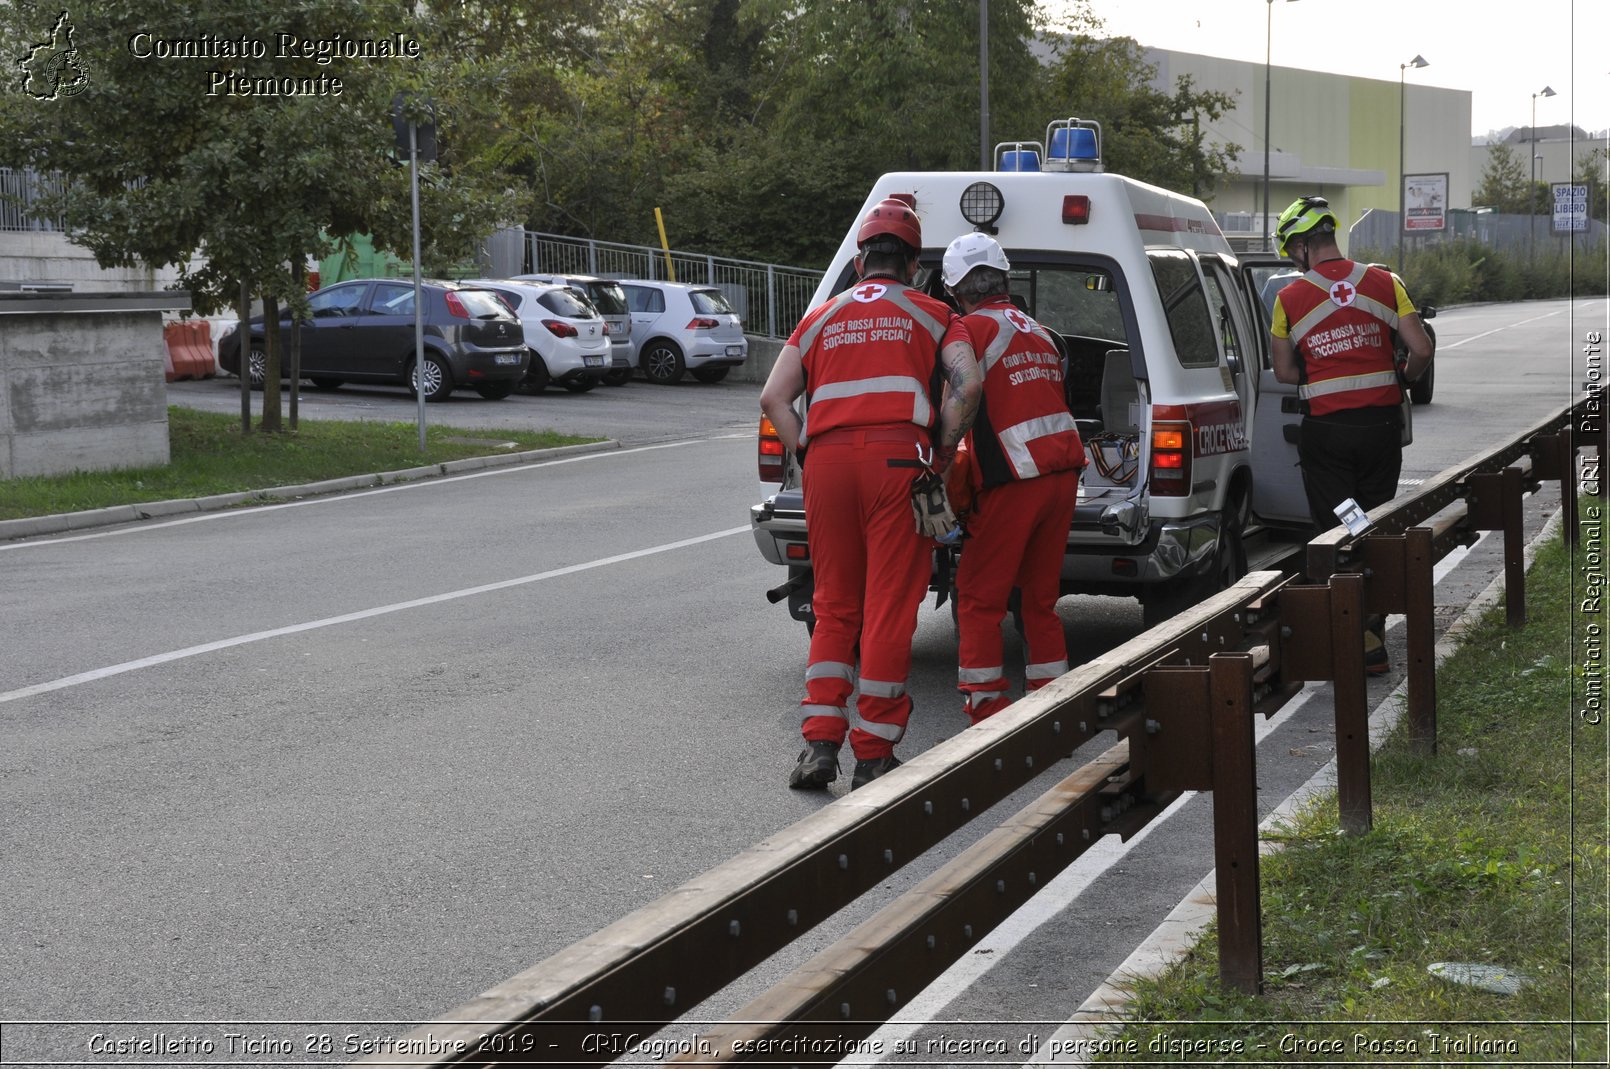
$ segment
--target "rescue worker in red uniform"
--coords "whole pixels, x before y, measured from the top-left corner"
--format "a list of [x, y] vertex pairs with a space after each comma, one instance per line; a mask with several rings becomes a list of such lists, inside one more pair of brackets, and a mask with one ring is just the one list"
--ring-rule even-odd
[[[1401, 423], [1402, 380], [1415, 381], [1429, 365], [1435, 347], [1399, 278], [1389, 270], [1357, 263], [1341, 255], [1335, 235], [1339, 222], [1323, 197], [1308, 196], [1296, 201], [1281, 214], [1276, 231], [1278, 247], [1304, 274], [1280, 290], [1273, 309], [1271, 353], [1277, 381], [1298, 385], [1304, 413], [1299, 444], [1299, 462], [1313, 523], [1321, 532], [1338, 525], [1335, 509], [1350, 497], [1367, 511], [1395, 498], [1402, 464]], [[1366, 667], [1373, 675], [1388, 671], [1383, 618], [1373, 617], [1366, 631]], [[1401, 337], [1410, 355], [1400, 377], [1394, 354], [1394, 333]]]
[[1085, 451], [1064, 397], [1064, 361], [1047, 330], [1012, 304], [1009, 298], [1009, 262], [997, 240], [979, 232], [955, 238], [943, 256], [943, 281], [964, 312], [960, 320], [982, 365], [983, 395], [966, 447], [980, 479], [956, 578], [959, 637], [958, 683], [967, 715], [975, 724], [1012, 703], [1005, 671], [1001, 626], [1013, 588], [1020, 590], [1020, 613], [1026, 647], [1025, 690], [1037, 690], [1069, 670], [1063, 626], [1056, 612], [1064, 553], [1077, 499], [1079, 473], [1086, 463]]
[[[860, 787], [900, 764], [892, 752], [904, 733], [912, 707], [906, 688], [918, 608], [929, 583], [933, 542], [919, 533], [911, 493], [922, 462], [942, 469], [972, 422], [980, 391], [977, 361], [947, 305], [912, 288], [922, 242], [920, 222], [909, 203], [889, 198], [871, 208], [857, 233], [859, 283], [807, 314], [780, 353], [761, 394], [761, 406], [787, 448], [801, 458], [814, 586], [812, 601], [815, 623], [808, 659], [802, 730], [806, 746], [788, 780], [791, 788], [824, 788], [838, 776], [838, 754], [847, 734], [857, 760], [850, 789]], [[847, 702], [858, 685], [857, 724], [851, 729]], [[803, 421], [793, 406], [802, 393], [808, 405]]]

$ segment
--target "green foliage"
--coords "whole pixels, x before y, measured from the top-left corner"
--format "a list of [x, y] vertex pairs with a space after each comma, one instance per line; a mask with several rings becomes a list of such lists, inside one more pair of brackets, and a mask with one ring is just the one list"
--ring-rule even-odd
[[[1496, 248], [1472, 238], [1462, 238], [1408, 253], [1403, 277], [1416, 304], [1447, 305], [1478, 302], [1496, 302], [1598, 295], [1606, 293], [1606, 254], [1610, 247], [1603, 243], [1581, 250], [1562, 252], [1549, 241], [1547, 249], [1541, 241], [1537, 250]], [[1358, 249], [1354, 257], [1366, 262], [1388, 262], [1392, 255], [1384, 250]]]
[[1511, 146], [1500, 143], [1492, 146], [1473, 198], [1475, 204], [1492, 207], [1501, 214], [1524, 214], [1529, 210], [1528, 193], [1528, 168], [1518, 157]]

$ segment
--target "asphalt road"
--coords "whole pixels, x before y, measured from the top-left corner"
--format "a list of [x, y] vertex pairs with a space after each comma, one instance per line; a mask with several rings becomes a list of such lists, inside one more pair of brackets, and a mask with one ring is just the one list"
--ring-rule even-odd
[[[392, 1034], [439, 1015], [809, 813], [828, 799], [783, 787], [796, 749], [805, 633], [760, 593], [782, 577], [759, 557], [749, 534], [758, 387], [735, 384], [658, 388], [639, 382], [621, 389], [486, 402], [472, 396], [429, 407], [431, 419], [470, 429], [536, 426], [620, 438], [623, 450], [359, 493], [0, 545], [0, 807], [0, 898], [7, 906], [0, 937], [0, 1021], [255, 1021], [275, 1036], [330, 1031], [283, 1022], [359, 1021], [362, 1034]], [[1127, 851], [1099, 851], [913, 1007], [941, 1020], [926, 1033], [1055, 1027], [1212, 865], [1206, 806], [1199, 798]], [[1420, 479], [1517, 432], [1570, 400], [1582, 378], [1581, 333], [1605, 322], [1604, 301], [1472, 307], [1443, 314], [1436, 402], [1419, 410], [1405, 479]], [[915, 754], [961, 729], [949, 612], [923, 612], [911, 675], [917, 712], [902, 750]], [[1286, 719], [1260, 750], [1260, 798], [1271, 807], [1332, 755], [1328, 706], [1315, 702]], [[1061, 604], [1074, 657], [1116, 645], [1141, 629], [1133, 602], [1079, 598]], [[7, 1059], [84, 1057], [92, 1035], [150, 1032], [135, 1024], [6, 1027]], [[414, 403], [400, 391], [350, 389], [309, 398], [305, 418], [413, 419]], [[1438, 586], [1439, 615], [1450, 619], [1497, 568], [1488, 545]], [[175, 403], [235, 411], [234, 382], [173, 384]], [[800, 957], [842, 932], [851, 918], [802, 940]], [[702, 1013], [727, 1012], [756, 990], [754, 982]], [[1555, 502], [1548, 491], [1527, 506], [1533, 528]], [[901, 873], [886, 892], [914, 883], [931, 865]]]

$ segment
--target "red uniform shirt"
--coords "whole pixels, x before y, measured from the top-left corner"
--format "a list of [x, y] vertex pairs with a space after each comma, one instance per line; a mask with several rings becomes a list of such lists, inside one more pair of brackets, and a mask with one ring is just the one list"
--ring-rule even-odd
[[964, 339], [949, 308], [940, 301], [893, 281], [875, 278], [860, 283], [808, 313], [788, 340], [801, 351], [806, 385], [807, 411], [800, 443], [839, 428], [909, 423], [929, 431], [935, 424], [940, 379], [938, 353], [946, 341]]
[[1045, 328], [1003, 298], [987, 302], [959, 320], [980, 360], [983, 376], [983, 396], [969, 441], [987, 487], [1059, 471], [1082, 469], [1086, 462], [1085, 452], [1065, 400], [1064, 373], [1060, 353]]

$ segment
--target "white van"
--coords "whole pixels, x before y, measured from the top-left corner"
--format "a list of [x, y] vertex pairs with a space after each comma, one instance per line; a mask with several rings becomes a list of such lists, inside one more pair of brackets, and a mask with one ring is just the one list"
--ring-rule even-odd
[[[916, 287], [943, 298], [938, 265], [950, 240], [975, 229], [994, 235], [1009, 255], [1012, 298], [1063, 341], [1067, 352], [1066, 398], [1089, 454], [1064, 560], [1062, 592], [1138, 596], [1152, 624], [1233, 581], [1246, 570], [1243, 536], [1255, 524], [1305, 527], [1310, 521], [1297, 465], [1295, 388], [1275, 383], [1268, 354], [1267, 325], [1255, 288], [1277, 265], [1268, 257], [1255, 269], [1240, 262], [1201, 201], [1101, 170], [1098, 124], [1072, 118], [1051, 123], [1044, 141], [998, 145], [996, 172], [899, 172], [880, 177], [847, 232], [812, 303], [821, 303], [853, 283], [856, 223], [872, 205], [890, 196], [909, 201], [921, 220], [924, 243]], [[751, 511], [753, 535], [767, 560], [790, 567], [790, 581], [772, 592], [776, 601], [787, 595], [793, 616], [811, 623], [808, 545], [798, 471], [762, 422], [760, 477], [778, 488]]]

